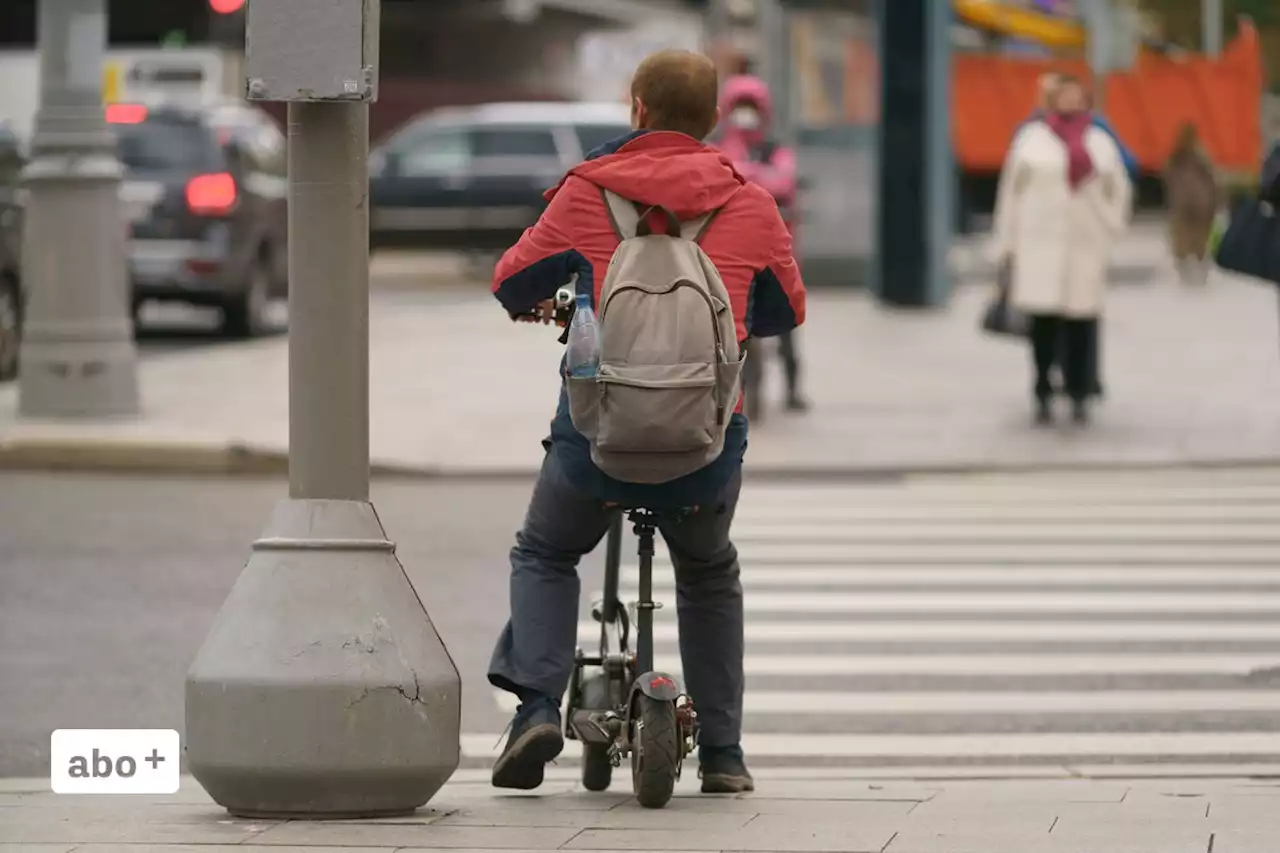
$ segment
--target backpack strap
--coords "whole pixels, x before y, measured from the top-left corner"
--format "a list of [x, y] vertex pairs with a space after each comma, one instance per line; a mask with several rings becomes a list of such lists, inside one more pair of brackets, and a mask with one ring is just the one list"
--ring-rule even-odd
[[619, 238], [623, 240], [635, 237], [640, 223], [640, 214], [635, 204], [612, 192], [602, 187], [600, 189], [612, 227]]
[[698, 243], [709, 226], [721, 209], [717, 208], [695, 219], [681, 224], [681, 238]]
[[600, 188], [612, 227], [619, 238], [623, 240], [641, 236], [647, 236], [653, 233], [648, 220], [651, 213], [657, 212], [663, 214], [667, 221], [667, 235], [697, 242], [702, 236], [721, 208], [717, 208], [693, 220], [682, 222], [669, 210], [660, 206], [649, 206], [642, 211], [638, 205], [609, 190]]

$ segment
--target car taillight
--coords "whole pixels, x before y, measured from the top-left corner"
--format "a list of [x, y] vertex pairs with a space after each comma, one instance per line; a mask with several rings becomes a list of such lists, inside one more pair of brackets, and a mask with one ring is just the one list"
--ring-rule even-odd
[[105, 120], [111, 124], [140, 124], [147, 120], [148, 113], [147, 106], [140, 104], [112, 103], [105, 106]]
[[237, 187], [233, 176], [228, 173], [198, 175], [189, 181], [186, 187], [186, 198], [189, 210], [195, 215], [225, 215], [235, 206], [237, 199]]

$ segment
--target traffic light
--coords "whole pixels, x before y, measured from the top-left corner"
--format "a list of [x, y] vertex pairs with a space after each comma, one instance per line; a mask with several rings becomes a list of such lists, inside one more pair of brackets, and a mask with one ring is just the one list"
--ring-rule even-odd
[[206, 27], [207, 38], [210, 43], [229, 49], [242, 49], [244, 44], [244, 21], [247, 0], [208, 0]]

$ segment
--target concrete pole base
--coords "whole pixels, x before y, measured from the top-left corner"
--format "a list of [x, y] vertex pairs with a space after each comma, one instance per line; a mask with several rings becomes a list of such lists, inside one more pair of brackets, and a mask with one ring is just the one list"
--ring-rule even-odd
[[119, 167], [112, 156], [101, 155], [78, 158], [41, 157], [29, 164], [25, 181], [31, 192], [24, 217], [23, 284], [29, 298], [19, 364], [19, 411], [22, 416], [38, 418], [81, 418], [126, 417], [140, 414], [140, 395], [125, 257], [126, 224], [121, 217], [118, 198]]
[[379, 816], [410, 812], [426, 804], [454, 773], [460, 762], [461, 688], [458, 671], [403, 570], [371, 504], [362, 501], [286, 500], [278, 505], [189, 671], [185, 694], [187, 768], [216, 802], [236, 816], [330, 818]]

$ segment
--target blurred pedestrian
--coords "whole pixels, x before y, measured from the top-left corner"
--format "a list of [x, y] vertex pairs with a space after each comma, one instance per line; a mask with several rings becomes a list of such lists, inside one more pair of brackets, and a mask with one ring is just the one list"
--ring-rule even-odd
[[1187, 122], [1182, 125], [1172, 153], [1164, 169], [1165, 198], [1168, 215], [1172, 254], [1180, 277], [1185, 284], [1206, 284], [1210, 265], [1207, 257], [1211, 232], [1220, 201], [1220, 190], [1212, 161], [1202, 145], [1196, 124]]
[[998, 262], [1011, 264], [1011, 301], [1014, 308], [1029, 317], [1035, 379], [1033, 387], [1036, 423], [1047, 424], [1053, 421], [1051, 369], [1060, 356], [1064, 390], [1073, 402], [1072, 417], [1079, 424], [1089, 420], [1088, 401], [1093, 392], [1097, 321], [1102, 312], [1111, 246], [1127, 227], [1133, 191], [1118, 143], [1092, 121], [1087, 93], [1077, 78], [1062, 76], [1053, 95], [1051, 110], [1041, 118], [1028, 122], [1016, 133], [1000, 176], [994, 220], [993, 251]]
[[[1062, 72], [1052, 71], [1041, 75], [1037, 82], [1037, 105], [1031, 116], [1024, 124], [1043, 119], [1053, 111], [1053, 105], [1057, 92], [1065, 77]], [[1093, 125], [1109, 135], [1118, 148], [1130, 179], [1136, 181], [1140, 176], [1140, 167], [1136, 158], [1115, 131], [1101, 114], [1090, 108], [1089, 113]], [[1095, 321], [1093, 338], [1092, 375], [1090, 380], [1091, 394], [1099, 398], [1103, 396], [1103, 384], [1101, 378], [1101, 319]], [[1061, 373], [1063, 360], [1061, 353], [1056, 365]]]
[[[795, 153], [790, 147], [780, 144], [772, 135], [773, 106], [769, 88], [762, 78], [746, 73], [729, 76], [723, 84], [720, 97], [721, 125], [710, 141], [730, 159], [739, 173], [748, 180], [760, 185], [773, 196], [794, 240], [798, 223], [798, 182]], [[757, 340], [748, 343], [749, 353], [744, 369], [744, 391], [748, 419], [756, 423], [763, 419], [762, 386], [766, 352]], [[799, 390], [800, 364], [793, 330], [779, 335], [779, 354], [783, 363], [786, 388], [786, 409], [796, 412], [808, 410], [809, 404]]]

